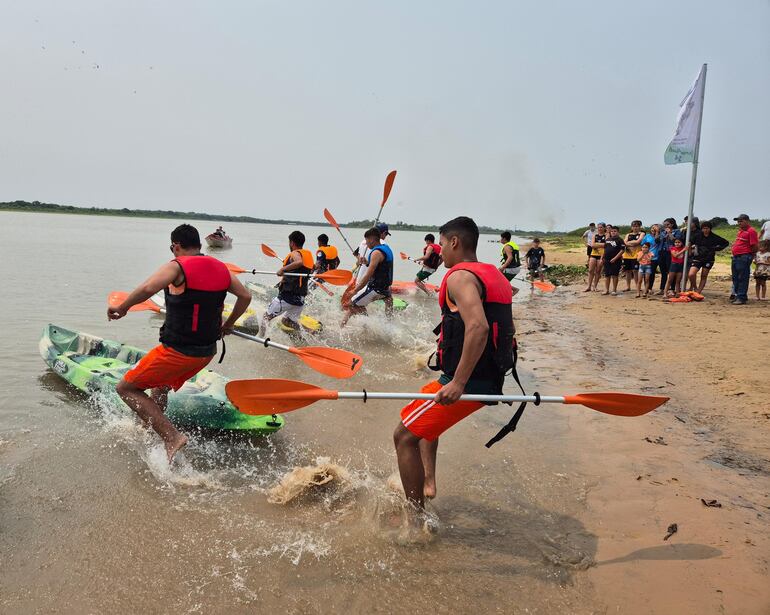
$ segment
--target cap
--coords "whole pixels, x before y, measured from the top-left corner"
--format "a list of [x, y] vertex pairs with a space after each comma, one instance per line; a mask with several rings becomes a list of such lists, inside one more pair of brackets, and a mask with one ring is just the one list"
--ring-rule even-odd
[[390, 235], [389, 228], [387, 224], [381, 222], [376, 225], [376, 228], [380, 231], [381, 235], [383, 233], [387, 235]]
[[750, 217], [746, 214], [740, 214], [740, 215], [732, 219], [736, 221], [745, 220], [749, 221], [750, 219]]

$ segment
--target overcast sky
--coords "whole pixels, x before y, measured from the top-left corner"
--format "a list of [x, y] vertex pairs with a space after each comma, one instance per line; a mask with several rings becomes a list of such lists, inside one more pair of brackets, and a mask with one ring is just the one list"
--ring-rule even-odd
[[770, 217], [770, 9], [769, 1], [713, 2], [517, 2], [389, 1], [149, 1], [0, 0], [0, 200], [37, 200], [71, 205], [184, 210], [317, 220], [327, 206], [339, 221], [375, 217], [387, 171], [399, 170], [383, 219], [431, 224], [465, 213], [483, 224], [508, 227], [569, 229], [595, 219], [624, 224], [637, 216], [646, 223], [686, 214], [692, 165], [663, 166], [663, 153], [673, 132], [679, 104], [704, 61], [709, 63], [695, 214]]

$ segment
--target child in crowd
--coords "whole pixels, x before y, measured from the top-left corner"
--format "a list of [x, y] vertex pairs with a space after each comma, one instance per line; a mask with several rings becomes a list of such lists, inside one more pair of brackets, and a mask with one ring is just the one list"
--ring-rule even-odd
[[637, 298], [641, 297], [641, 287], [643, 281], [645, 286], [644, 294], [644, 298], [647, 298], [651, 286], [652, 264], [652, 254], [650, 251], [650, 243], [644, 243], [641, 247], [641, 251], [637, 254], [636, 259], [638, 263], [639, 267], [637, 282]]
[[[618, 278], [622, 264], [620, 260], [623, 254], [625, 246], [624, 240], [618, 236], [618, 227], [611, 225], [607, 225], [609, 236], [605, 238], [603, 259], [605, 280], [605, 291], [602, 295], [608, 295], [617, 296]], [[612, 291], [610, 294], [610, 283], [612, 283]]]
[[754, 257], [755, 269], [754, 275], [755, 281], [755, 288], [757, 300], [766, 300], [766, 287], [767, 279], [770, 278], [770, 240], [763, 240], [758, 242], [758, 250]]
[[534, 238], [532, 244], [532, 245], [525, 255], [530, 277], [533, 281], [537, 275], [540, 281], [544, 281], [545, 252], [541, 246], [539, 238]]
[[666, 297], [679, 295], [680, 289], [680, 283], [682, 279], [683, 271], [684, 256], [687, 251], [687, 247], [683, 243], [683, 239], [676, 238], [670, 252], [671, 262], [664, 292]]

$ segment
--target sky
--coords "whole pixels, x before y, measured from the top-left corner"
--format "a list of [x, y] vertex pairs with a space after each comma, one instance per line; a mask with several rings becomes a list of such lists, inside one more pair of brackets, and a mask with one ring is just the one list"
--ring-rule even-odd
[[340, 221], [375, 217], [385, 176], [392, 168], [399, 171], [383, 220], [437, 225], [457, 215], [470, 215], [480, 224], [514, 229], [567, 230], [600, 220], [621, 225], [639, 217], [646, 224], [687, 213], [692, 164], [664, 166], [663, 153], [673, 133], [679, 104], [704, 61], [708, 67], [695, 210], [696, 215], [770, 217], [770, 1], [714, 2], [434, 1], [165, 1], [0, 0], [0, 201], [23, 200], [116, 208], [162, 209], [320, 221], [325, 207]]

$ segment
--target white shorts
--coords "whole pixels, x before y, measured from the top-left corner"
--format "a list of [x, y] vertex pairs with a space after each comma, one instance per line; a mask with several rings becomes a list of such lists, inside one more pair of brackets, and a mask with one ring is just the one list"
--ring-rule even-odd
[[520, 272], [521, 268], [522, 267], [514, 267], [512, 268], [507, 268], [503, 270], [503, 273], [514, 276], [518, 274]]
[[267, 307], [266, 315], [271, 319], [283, 315], [294, 323], [299, 323], [304, 305], [294, 305], [275, 297]]
[[366, 287], [351, 297], [350, 304], [352, 306], [359, 307], [363, 307], [376, 300], [382, 300], [387, 297], [368, 287]]

